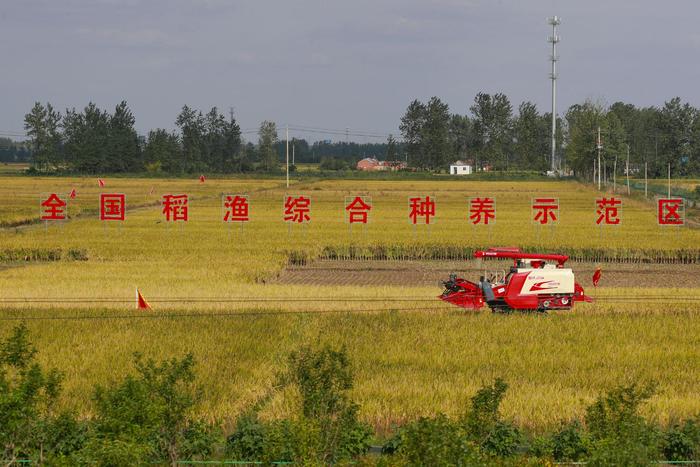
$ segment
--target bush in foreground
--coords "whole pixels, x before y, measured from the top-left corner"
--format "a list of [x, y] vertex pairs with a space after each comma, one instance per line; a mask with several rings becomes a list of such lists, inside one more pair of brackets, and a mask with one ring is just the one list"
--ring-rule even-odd
[[280, 377], [280, 387], [291, 386], [300, 394], [299, 410], [294, 419], [262, 422], [254, 411], [239, 418], [236, 430], [227, 440], [227, 453], [236, 458], [249, 461], [288, 461], [330, 464], [355, 458], [369, 450], [372, 432], [369, 426], [360, 422], [357, 417], [358, 407], [347, 395], [353, 384], [352, 369], [345, 349], [336, 350], [326, 346], [321, 348], [304, 347], [290, 356], [288, 371]]

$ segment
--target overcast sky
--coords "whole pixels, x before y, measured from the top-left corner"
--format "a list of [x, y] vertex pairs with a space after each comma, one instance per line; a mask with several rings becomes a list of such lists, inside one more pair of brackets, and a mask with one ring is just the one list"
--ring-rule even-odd
[[[227, 113], [231, 105], [243, 129], [256, 128], [264, 118], [286, 124], [398, 134], [399, 119], [412, 98], [424, 100], [435, 94], [448, 103], [452, 112], [467, 113], [476, 92], [505, 92], [514, 104], [530, 99], [544, 112], [550, 107], [550, 91], [546, 16], [561, 15], [559, 112], [589, 97], [611, 103], [619, 99], [644, 106], [659, 105], [675, 95], [700, 107], [700, 2], [696, 0], [350, 0], [0, 0], [0, 52], [4, 62], [0, 74], [0, 133], [23, 130], [23, 117], [35, 101], [50, 101], [56, 108], [82, 107], [90, 101], [111, 109], [125, 98], [135, 115], [139, 133], [155, 127], [171, 128], [182, 104], [204, 110], [216, 105]], [[299, 134], [295, 136], [319, 139], [323, 135]]]

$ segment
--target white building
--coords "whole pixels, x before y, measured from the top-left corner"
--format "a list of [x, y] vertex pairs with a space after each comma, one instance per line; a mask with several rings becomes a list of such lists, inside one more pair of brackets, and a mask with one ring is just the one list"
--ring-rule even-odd
[[473, 170], [473, 166], [462, 161], [456, 161], [450, 165], [450, 175], [467, 175], [472, 174]]

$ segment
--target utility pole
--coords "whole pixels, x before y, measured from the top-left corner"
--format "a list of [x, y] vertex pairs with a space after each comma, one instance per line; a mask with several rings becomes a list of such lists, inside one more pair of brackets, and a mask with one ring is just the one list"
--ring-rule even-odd
[[560, 171], [561, 167], [556, 154], [556, 82], [557, 78], [556, 65], [559, 57], [556, 54], [556, 45], [560, 40], [560, 39], [557, 33], [557, 26], [561, 23], [561, 19], [556, 16], [548, 18], [548, 22], [552, 27], [552, 35], [548, 37], [548, 42], [552, 43], [551, 57], [550, 55], [551, 67], [551, 71], [550, 75], [551, 83], [551, 101], [552, 107], [551, 111], [552, 115], [551, 142], [551, 170], [556, 173]]
[[669, 162], [668, 167], [668, 197], [670, 200], [671, 196], [671, 165]]
[[344, 153], [345, 155], [349, 155], [350, 154], [349, 145], [349, 129], [350, 128], [346, 127], [345, 132], [345, 148]]
[[598, 186], [599, 192], [601, 189], [601, 171], [602, 173], [601, 166], [601, 151], [602, 149], [601, 130], [599, 126], [598, 128], [597, 144], [598, 160], [598, 174], [597, 172], [598, 180]]
[[295, 145], [293, 140], [292, 151], [292, 164], [294, 167], [295, 163]]
[[648, 183], [647, 172], [648, 164], [645, 160], [645, 167], [644, 171], [645, 177], [645, 198], [648, 198]]
[[288, 123], [286, 126], [286, 187], [289, 188], [289, 132]]
[[628, 196], [631, 194], [630, 189], [629, 169], [629, 165], [630, 149], [629, 144], [627, 144], [627, 149], [626, 170], [627, 191]]
[[597, 173], [596, 170], [596, 161], [594, 157], [593, 164], [593, 172], [592, 183], [595, 185]]
[[614, 160], [613, 177], [613, 194], [617, 193], [616, 192], [616, 171], [617, 159], [617, 155], [616, 155]]

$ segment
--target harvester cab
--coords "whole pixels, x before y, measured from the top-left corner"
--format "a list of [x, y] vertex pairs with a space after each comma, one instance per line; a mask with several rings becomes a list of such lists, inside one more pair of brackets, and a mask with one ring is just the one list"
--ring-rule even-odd
[[575, 301], [593, 301], [585, 295], [582, 286], [575, 281], [573, 270], [564, 266], [569, 256], [554, 254], [537, 254], [523, 253], [517, 248], [492, 248], [487, 250], [474, 252], [474, 258], [512, 259], [513, 263], [508, 273], [481, 276], [478, 282], [472, 282], [451, 274], [448, 280], [443, 282], [446, 290], [438, 297], [442, 300], [467, 309], [479, 309], [486, 305], [494, 311], [523, 310], [541, 311], [571, 309]]

